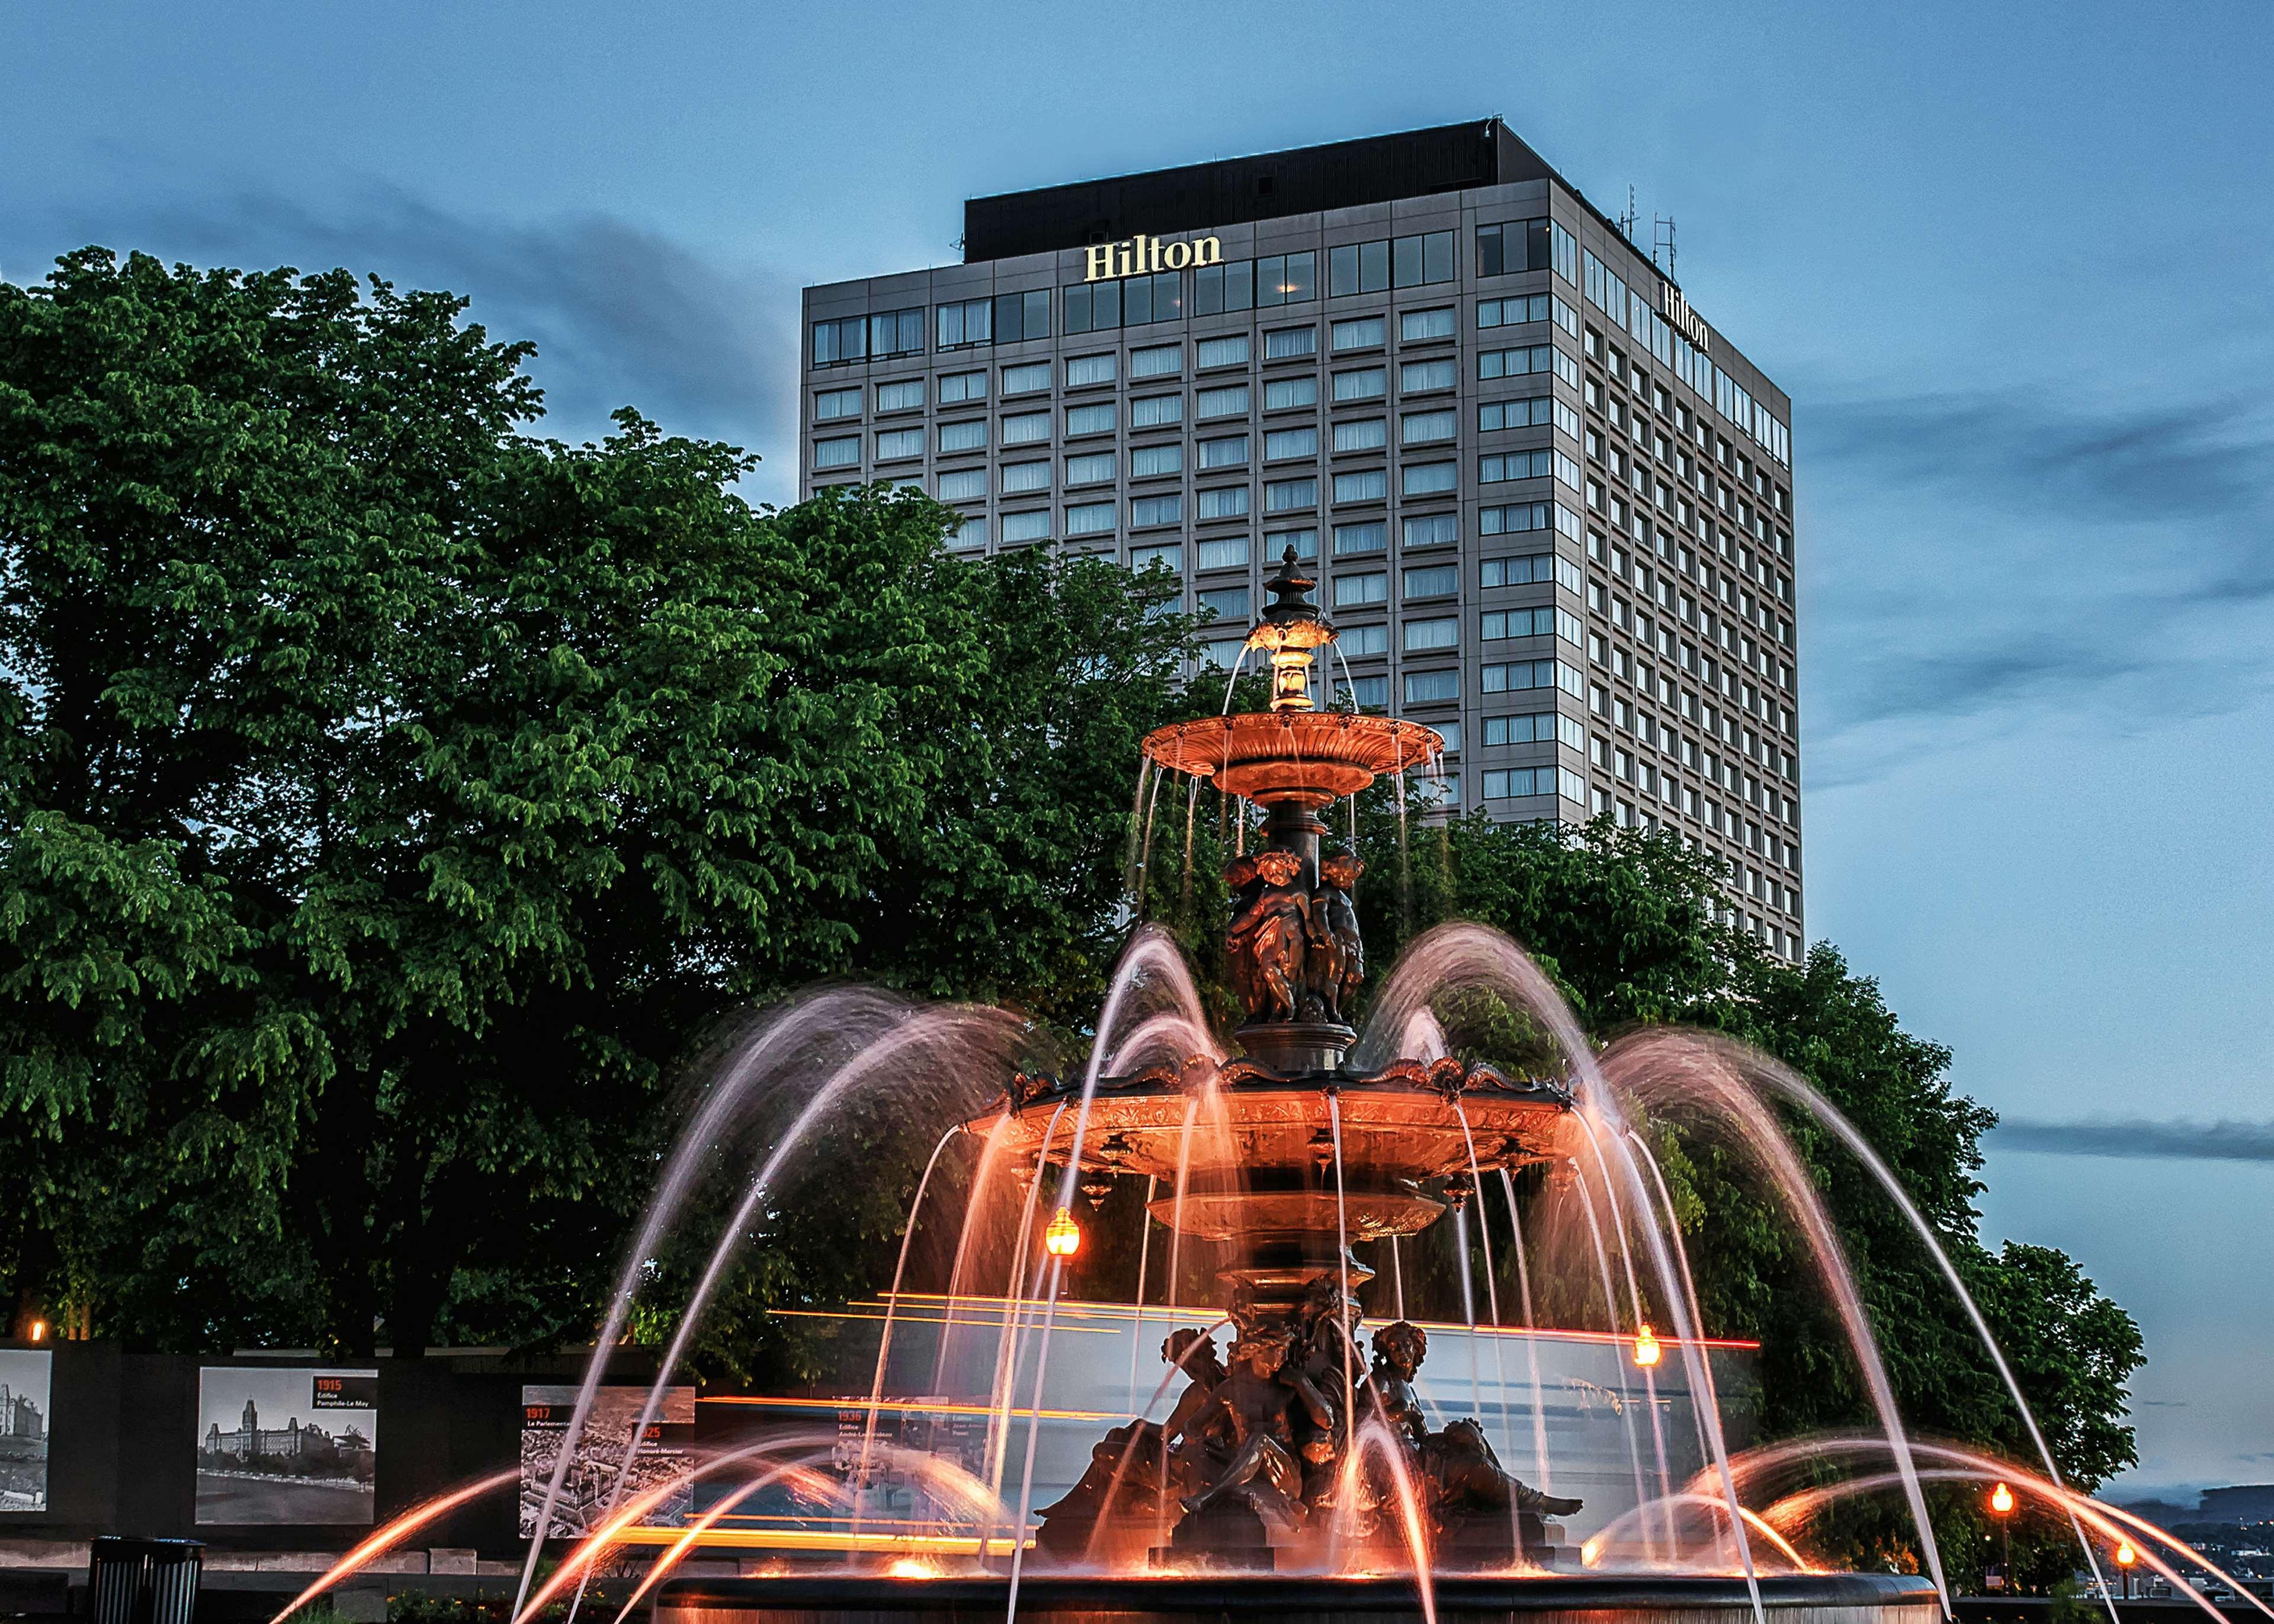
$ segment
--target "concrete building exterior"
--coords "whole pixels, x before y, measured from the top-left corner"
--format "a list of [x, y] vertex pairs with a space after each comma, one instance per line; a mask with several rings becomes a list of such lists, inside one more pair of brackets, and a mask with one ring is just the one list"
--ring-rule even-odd
[[1803, 951], [1790, 400], [1690, 307], [1672, 279], [1497, 119], [968, 201], [962, 265], [807, 288], [803, 299], [800, 494], [871, 480], [920, 485], [965, 515], [955, 545], [978, 553], [1045, 544], [1171, 570], [1192, 608], [1216, 615], [1209, 657], [1229, 662], [1286, 546], [1314, 566], [1344, 657], [1319, 691], [1442, 729], [1449, 741], [1441, 800], [1508, 820], [1616, 821], [1668, 830], [1728, 861], [1730, 917], [1788, 959]]

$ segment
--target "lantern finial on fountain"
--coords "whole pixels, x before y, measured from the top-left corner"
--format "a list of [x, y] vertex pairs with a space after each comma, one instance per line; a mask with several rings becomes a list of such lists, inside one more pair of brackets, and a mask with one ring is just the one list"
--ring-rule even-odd
[[1308, 711], [1317, 709], [1309, 680], [1314, 650], [1333, 643], [1337, 633], [1321, 617], [1311, 594], [1318, 581], [1301, 572], [1296, 550], [1291, 544], [1284, 551], [1279, 573], [1265, 583], [1274, 600], [1247, 637], [1246, 647], [1268, 652], [1272, 672], [1272, 711]]

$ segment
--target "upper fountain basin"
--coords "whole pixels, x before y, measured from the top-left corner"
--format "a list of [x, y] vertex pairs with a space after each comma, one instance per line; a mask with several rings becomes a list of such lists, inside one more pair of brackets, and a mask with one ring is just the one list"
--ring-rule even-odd
[[1145, 754], [1160, 767], [1212, 780], [1219, 790], [1263, 805], [1289, 801], [1315, 808], [1362, 790], [1382, 773], [1419, 768], [1443, 750], [1443, 739], [1434, 730], [1405, 720], [1340, 711], [1279, 710], [1208, 718], [1157, 728], [1142, 742]]

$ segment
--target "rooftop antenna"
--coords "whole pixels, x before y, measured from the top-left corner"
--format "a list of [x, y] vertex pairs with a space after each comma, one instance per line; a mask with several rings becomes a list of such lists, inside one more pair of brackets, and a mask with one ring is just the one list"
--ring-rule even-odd
[[1675, 275], [1676, 224], [1674, 216], [1654, 216], [1653, 265], [1658, 265], [1660, 250], [1663, 250], [1665, 257], [1662, 269], [1670, 281]]
[[1627, 207], [1618, 222], [1623, 236], [1632, 243], [1638, 217], [1636, 206], [1634, 186], [1630, 183], [1627, 189], [1628, 192]]

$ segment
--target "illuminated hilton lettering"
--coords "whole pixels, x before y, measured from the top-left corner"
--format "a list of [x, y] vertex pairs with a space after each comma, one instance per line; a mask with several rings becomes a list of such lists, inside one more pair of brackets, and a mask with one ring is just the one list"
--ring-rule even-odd
[[1710, 331], [1688, 304], [1683, 294], [1669, 284], [1660, 284], [1664, 315], [1670, 324], [1701, 351], [1710, 350]]
[[1160, 238], [1137, 234], [1129, 240], [1087, 247], [1086, 282], [1221, 263], [1220, 239], [1212, 236], [1192, 241], [1163, 242]]

